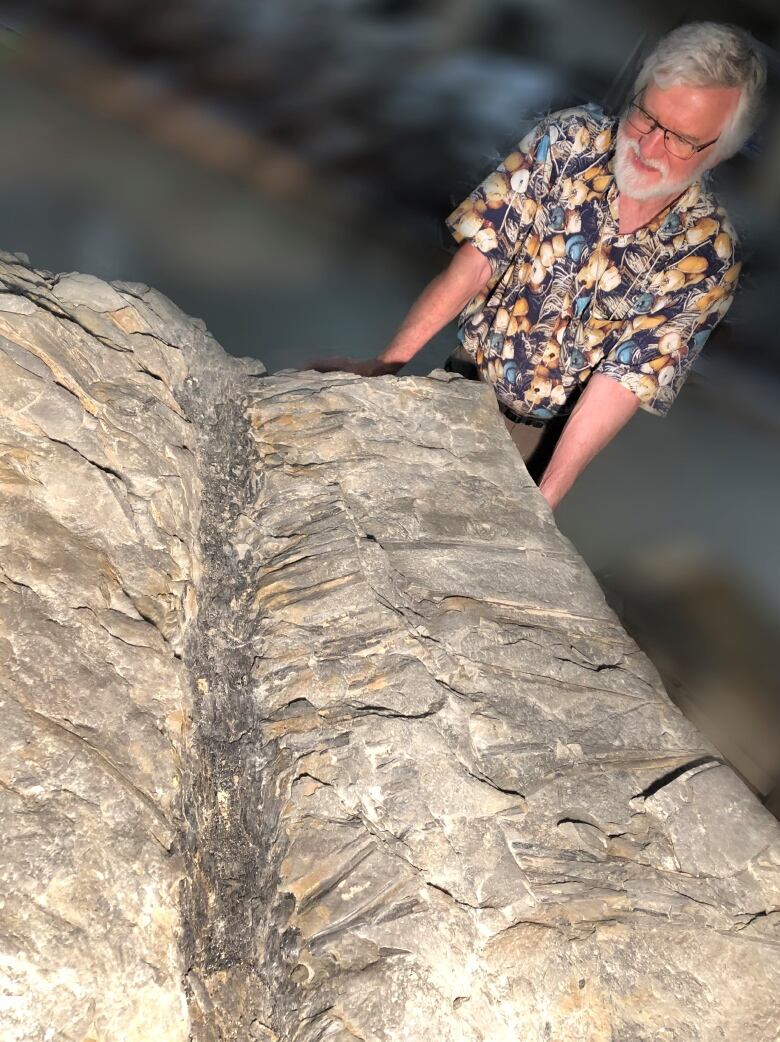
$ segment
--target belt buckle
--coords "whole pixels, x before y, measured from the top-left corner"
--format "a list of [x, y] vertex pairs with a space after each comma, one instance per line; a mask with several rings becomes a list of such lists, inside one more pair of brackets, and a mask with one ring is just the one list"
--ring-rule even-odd
[[545, 421], [540, 418], [533, 417], [516, 413], [499, 400], [499, 410], [514, 422], [538, 428], [545, 427]]

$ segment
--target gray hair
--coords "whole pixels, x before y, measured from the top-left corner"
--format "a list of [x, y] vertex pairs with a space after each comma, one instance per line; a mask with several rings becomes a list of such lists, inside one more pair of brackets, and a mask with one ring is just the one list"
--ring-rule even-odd
[[683, 25], [664, 36], [644, 62], [635, 82], [633, 92], [635, 96], [653, 80], [661, 89], [675, 85], [741, 87], [741, 96], [713, 151], [711, 166], [736, 153], [750, 136], [760, 116], [763, 89], [766, 81], [766, 62], [752, 36], [737, 26], [713, 22], [696, 22]]

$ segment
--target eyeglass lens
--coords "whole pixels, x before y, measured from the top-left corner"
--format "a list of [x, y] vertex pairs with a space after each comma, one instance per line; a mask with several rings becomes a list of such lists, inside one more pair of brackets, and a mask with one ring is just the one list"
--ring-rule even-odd
[[[664, 142], [667, 150], [678, 158], [684, 159], [689, 158], [694, 154], [694, 145], [665, 128], [661, 128], [664, 133]], [[643, 133], [649, 133], [656, 127], [661, 127], [650, 115], [634, 103], [629, 106], [628, 119], [633, 127]]]

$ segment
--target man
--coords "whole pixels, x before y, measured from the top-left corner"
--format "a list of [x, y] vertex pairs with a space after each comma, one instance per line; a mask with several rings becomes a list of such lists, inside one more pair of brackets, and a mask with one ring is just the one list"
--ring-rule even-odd
[[[396, 372], [458, 313], [461, 347], [449, 364], [456, 369], [458, 357], [472, 360], [480, 377], [492, 383], [508, 429], [552, 509], [556, 507], [583, 469], [640, 407], [659, 416], [667, 413], [705, 340], [731, 304], [740, 269], [736, 236], [725, 212], [702, 184], [701, 174], [737, 151], [751, 133], [766, 76], [765, 64], [750, 36], [736, 28], [708, 22], [685, 25], [664, 37], [643, 65], [620, 123], [591, 106], [553, 113], [542, 120], [447, 219], [447, 225], [460, 247], [446, 270], [426, 287], [386, 349], [376, 359], [360, 362], [335, 357], [312, 365], [321, 371], [341, 369], [370, 376]], [[541, 468], [537, 462], [546, 442], [549, 447]]]

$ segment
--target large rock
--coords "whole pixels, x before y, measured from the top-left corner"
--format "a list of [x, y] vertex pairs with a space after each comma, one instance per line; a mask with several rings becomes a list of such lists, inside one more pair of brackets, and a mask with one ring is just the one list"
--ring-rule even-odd
[[33, 271], [24, 258], [5, 255], [0, 267], [0, 569], [3, 819], [0, 1019], [2, 1040], [144, 1041], [277, 1039], [292, 1042], [516, 1042], [768, 1041], [776, 1037], [780, 983], [780, 833], [775, 821], [667, 699], [655, 671], [622, 629], [582, 561], [560, 533], [502, 426], [490, 389], [437, 373], [426, 379], [285, 372], [269, 378], [258, 363], [228, 359], [202, 326], [145, 286]]

